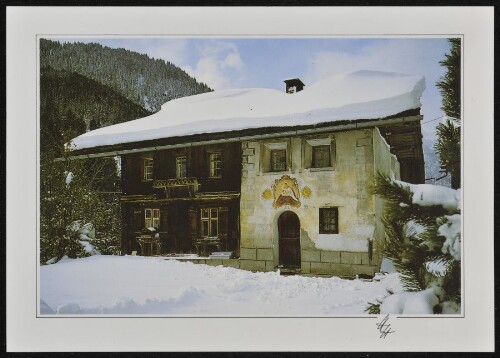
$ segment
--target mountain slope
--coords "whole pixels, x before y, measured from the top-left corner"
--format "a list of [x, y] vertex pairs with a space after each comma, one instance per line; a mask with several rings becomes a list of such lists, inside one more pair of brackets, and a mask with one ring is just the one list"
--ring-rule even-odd
[[160, 60], [151, 59], [147, 55], [141, 54], [124, 49], [112, 49], [99, 44], [69, 43], [62, 44], [58, 42], [40, 39], [40, 67], [50, 66], [55, 69], [76, 72], [108, 86], [137, 104], [153, 112], [158, 111], [163, 103], [173, 99], [211, 91], [206, 84], [198, 82], [184, 71], [171, 63]]
[[41, 147], [42, 151], [52, 149], [60, 151], [64, 143], [86, 131], [147, 116], [151, 113], [110, 88], [84, 76], [66, 71], [56, 70], [49, 67], [43, 67], [40, 71], [40, 113]]

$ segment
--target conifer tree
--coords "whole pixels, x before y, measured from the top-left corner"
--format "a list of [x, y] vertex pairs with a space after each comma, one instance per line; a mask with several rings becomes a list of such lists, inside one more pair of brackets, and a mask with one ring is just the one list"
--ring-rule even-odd
[[54, 263], [64, 256], [72, 258], [88, 256], [92, 254], [118, 254], [120, 245], [120, 210], [118, 197], [111, 194], [102, 194], [99, 188], [102, 184], [100, 175], [108, 169], [110, 164], [101, 159], [90, 163], [85, 160], [71, 160], [66, 151], [61, 155], [64, 160], [54, 161], [54, 157], [48, 153], [41, 153], [40, 168], [40, 259], [42, 265], [51, 259]]
[[[400, 277], [404, 290], [408, 293], [412, 293], [414, 302], [422, 300], [428, 305], [430, 312], [410, 312], [414, 313], [459, 313], [461, 296], [460, 213], [460, 191], [444, 187], [427, 184], [410, 184], [398, 181], [393, 181], [378, 173], [374, 193], [385, 200], [384, 217], [385, 237], [381, 250], [386, 258], [391, 259]], [[380, 302], [372, 304], [367, 311], [371, 313], [408, 313], [413, 309], [418, 310], [410, 304], [404, 308], [404, 301], [409, 298], [408, 294], [392, 294]], [[398, 306], [402, 311], [394, 312]]]
[[461, 104], [461, 40], [457, 38], [448, 39], [451, 46], [450, 53], [445, 55], [445, 59], [439, 62], [442, 66], [446, 67], [446, 73], [436, 84], [441, 93], [442, 99], [442, 109], [446, 115], [445, 121], [437, 126], [437, 133], [438, 139], [435, 145], [435, 149], [440, 157], [440, 161], [441, 171], [451, 176], [451, 187], [455, 189], [459, 188], [461, 183], [460, 146]]

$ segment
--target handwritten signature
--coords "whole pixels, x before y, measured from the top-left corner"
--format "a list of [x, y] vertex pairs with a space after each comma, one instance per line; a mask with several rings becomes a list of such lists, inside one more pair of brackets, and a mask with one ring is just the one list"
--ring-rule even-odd
[[385, 339], [388, 334], [396, 332], [393, 330], [391, 330], [391, 326], [389, 323], [388, 325], [389, 315], [386, 315], [382, 321], [378, 323], [376, 323], [376, 325], [380, 333], [380, 338], [384, 338]]

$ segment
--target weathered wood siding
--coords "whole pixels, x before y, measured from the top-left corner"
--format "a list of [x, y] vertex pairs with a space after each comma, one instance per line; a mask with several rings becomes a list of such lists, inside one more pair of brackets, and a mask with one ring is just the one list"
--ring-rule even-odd
[[[233, 143], [223, 143], [214, 145], [200, 146], [166, 150], [153, 152], [149, 154], [145, 153], [130, 154], [122, 155], [122, 182], [123, 194], [128, 195], [147, 195], [159, 192], [151, 187], [154, 180], [168, 179], [172, 179], [176, 177], [176, 156], [186, 156], [187, 162], [187, 177], [196, 177], [201, 185], [199, 191], [203, 193], [227, 191], [240, 191], [241, 177], [241, 144], [237, 142]], [[209, 174], [209, 155], [214, 152], [220, 152], [222, 155], [222, 176], [219, 178], [211, 178]], [[143, 180], [143, 159], [149, 155], [152, 157], [154, 162], [153, 177], [153, 181], [147, 181]]]

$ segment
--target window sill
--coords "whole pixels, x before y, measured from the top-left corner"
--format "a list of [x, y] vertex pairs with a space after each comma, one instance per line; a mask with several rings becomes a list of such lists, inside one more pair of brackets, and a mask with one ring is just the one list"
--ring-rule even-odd
[[310, 172], [314, 172], [327, 171], [334, 171], [334, 168], [332, 167], [310, 167], [312, 168], [307, 168]]
[[274, 171], [264, 172], [260, 173], [263, 175], [276, 175], [291, 174], [291, 171], [287, 170], [285, 171]]

